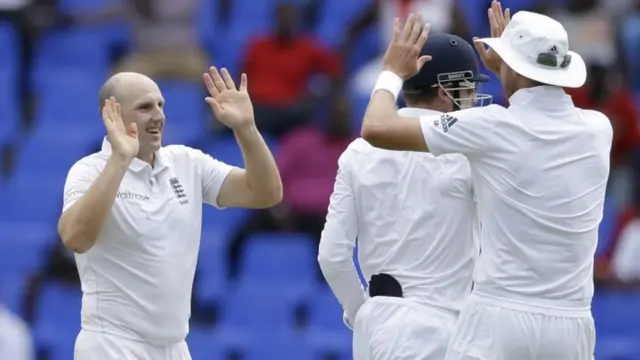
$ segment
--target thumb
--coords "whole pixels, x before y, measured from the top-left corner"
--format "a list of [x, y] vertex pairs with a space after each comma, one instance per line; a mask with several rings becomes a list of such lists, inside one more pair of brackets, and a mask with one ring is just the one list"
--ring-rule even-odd
[[138, 137], [138, 128], [136, 123], [132, 123], [129, 125], [128, 134], [128, 135], [132, 137], [137, 139]]
[[205, 100], [210, 106], [215, 114], [217, 115], [221, 112], [221, 108], [219, 102], [214, 99], [215, 98], [210, 97], [206, 97]]
[[424, 65], [426, 63], [432, 60], [432, 57], [428, 55], [424, 55], [426, 56], [421, 56], [418, 60], [418, 69], [421, 69]]
[[473, 39], [473, 44], [476, 50], [481, 57], [484, 58], [487, 52], [487, 50], [484, 43], [479, 39], [479, 38], [475, 37]]

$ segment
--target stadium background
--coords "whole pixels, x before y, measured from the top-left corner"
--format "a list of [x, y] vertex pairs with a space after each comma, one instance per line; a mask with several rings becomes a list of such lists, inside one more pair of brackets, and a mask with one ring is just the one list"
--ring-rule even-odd
[[[381, 30], [385, 17], [353, 27], [373, 3], [368, 0], [291, 0], [275, 14], [277, 0], [173, 0], [188, 9], [180, 20], [194, 23], [194, 44], [168, 50], [181, 59], [163, 67], [153, 62], [163, 55], [130, 59], [146, 47], [134, 41], [140, 16], [103, 21], [90, 16], [114, 4], [114, 0], [40, 0], [31, 2], [0, 1], [0, 144], [2, 148], [2, 180], [0, 190], [0, 293], [2, 306], [23, 319], [30, 329], [38, 359], [71, 359], [74, 339], [78, 331], [81, 294], [72, 256], [60, 247], [56, 229], [66, 172], [75, 161], [98, 149], [104, 132], [97, 105], [97, 90], [115, 66], [123, 70], [131, 67], [156, 74], [166, 99], [165, 143], [189, 144], [231, 164], [242, 165], [242, 158], [232, 136], [216, 125], [204, 103], [204, 89], [197, 76], [208, 62], [230, 68], [233, 74], [247, 70], [262, 128], [281, 168], [286, 190], [284, 205], [268, 212], [205, 209], [199, 265], [195, 283], [191, 330], [188, 340], [194, 359], [350, 359], [350, 333], [342, 324], [340, 307], [318, 274], [317, 241], [338, 157], [359, 126], [367, 95], [355, 90], [354, 79], [360, 68], [382, 51]], [[503, 0], [512, 10], [533, 9], [559, 14], [575, 32], [587, 31], [588, 37], [579, 41], [591, 66], [592, 79], [585, 89], [574, 94], [578, 103], [607, 111], [617, 131], [610, 192], [602, 225], [596, 270], [597, 290], [593, 308], [598, 332], [597, 359], [640, 360], [640, 286], [633, 276], [619, 277], [614, 266], [619, 235], [636, 217], [638, 178], [638, 127], [636, 91], [640, 90], [640, 8], [634, 0], [572, 1]], [[487, 35], [486, 0], [458, 0], [456, 5], [462, 16], [451, 28], [466, 37]], [[272, 41], [276, 21], [294, 20], [296, 45], [283, 53]], [[145, 34], [161, 43], [172, 39], [172, 24], [160, 24], [156, 33]], [[502, 102], [501, 89], [495, 80], [484, 88]], [[171, 1], [130, 1], [149, 6], [171, 8]], [[302, 81], [304, 97], [294, 87]], [[627, 255], [640, 263], [640, 254]], [[631, 238], [640, 243], [639, 232]]]

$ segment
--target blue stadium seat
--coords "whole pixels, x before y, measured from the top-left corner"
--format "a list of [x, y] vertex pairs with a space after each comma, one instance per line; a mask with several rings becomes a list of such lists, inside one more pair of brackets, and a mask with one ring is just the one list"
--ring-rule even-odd
[[294, 299], [285, 294], [282, 294], [267, 283], [261, 284], [241, 284], [235, 289], [228, 292], [223, 308], [220, 326], [232, 329], [244, 330], [248, 334], [263, 334], [267, 331], [289, 330], [294, 324], [294, 313], [296, 306], [300, 305], [300, 299]]
[[0, 68], [3, 71], [13, 72], [17, 71], [20, 61], [18, 54], [20, 53], [17, 35], [16, 31], [12, 24], [7, 22], [0, 22], [0, 43], [3, 45], [0, 49]]
[[281, 332], [275, 331], [260, 337], [255, 337], [244, 353], [243, 360], [280, 360], [285, 359], [308, 360], [314, 360], [311, 349], [304, 343], [304, 339], [294, 333], [285, 331]]
[[123, 2], [119, 0], [60, 0], [58, 5], [61, 11], [68, 13], [95, 13], [104, 10], [109, 7]]
[[15, 73], [8, 68], [3, 68], [0, 64], [0, 145], [9, 143], [18, 132], [20, 124], [20, 118], [19, 95], [16, 89], [16, 85], [17, 85]]
[[[22, 307], [22, 300], [24, 295], [26, 276], [22, 275], [17, 275], [12, 272], [4, 270], [0, 270], [0, 302], [10, 311], [16, 314], [21, 314], [23, 310]], [[0, 263], [4, 260], [0, 257]]]
[[219, 299], [223, 297], [228, 287], [227, 278], [227, 271], [228, 267], [226, 247], [228, 235], [225, 231], [208, 230], [203, 231], [199, 254], [198, 267], [198, 277], [197, 288], [195, 289], [196, 295], [201, 301], [209, 301]]
[[325, 359], [329, 357], [333, 359], [342, 360], [352, 360], [352, 332], [345, 329], [346, 330], [332, 331], [317, 329], [310, 329], [306, 334], [306, 344], [314, 353], [314, 359]]
[[592, 305], [592, 310], [599, 335], [603, 335], [640, 336], [640, 323], [636, 320], [640, 318], [640, 292], [609, 292], [599, 291], [594, 297]]
[[0, 222], [0, 242], [3, 246], [0, 255], [0, 277], [3, 274], [10, 274], [14, 276], [22, 276], [42, 266], [44, 257], [48, 247], [53, 241], [57, 241], [55, 221], [51, 223], [47, 222], [41, 223], [7, 221], [9, 222]]
[[228, 355], [238, 348], [245, 346], [246, 342], [241, 334], [235, 333], [231, 337], [228, 331], [217, 331], [210, 329], [196, 327], [192, 327], [187, 338], [187, 342], [193, 359], [224, 360], [228, 359]]
[[80, 321], [81, 303], [82, 295], [79, 287], [74, 287], [54, 283], [46, 285], [39, 300], [37, 312], [36, 323], [34, 331], [36, 340], [39, 344], [46, 346], [51, 351], [54, 359], [71, 359], [73, 356], [73, 350], [75, 339], [80, 329]]
[[[80, 28], [72, 30], [48, 32], [39, 42], [34, 57], [34, 66], [32, 74], [32, 84], [36, 90], [40, 89], [42, 81], [46, 81], [50, 76], [57, 76], [56, 72], [62, 70], [73, 70], [83, 72], [88, 78], [95, 77], [102, 79], [107, 77], [109, 66], [109, 60], [107, 52], [108, 42], [100, 32], [89, 28]], [[59, 87], [66, 83], [60, 82]]]
[[309, 327], [324, 330], [337, 331], [348, 330], [343, 322], [343, 309], [329, 288], [324, 287], [314, 294], [309, 303], [309, 312], [310, 316]]
[[317, 263], [315, 259], [316, 249], [311, 238], [307, 234], [285, 233], [260, 233], [252, 236], [248, 241], [241, 258], [242, 267], [241, 276], [242, 281], [250, 281], [267, 282], [273, 285], [308, 284], [315, 282]]
[[229, 136], [223, 136], [211, 140], [202, 146], [202, 151], [221, 161], [231, 165], [243, 167], [244, 163], [241, 151], [237, 143], [233, 137]]
[[248, 216], [249, 210], [240, 208], [229, 208], [221, 210], [209, 205], [204, 205], [203, 212], [203, 230], [207, 230], [224, 231], [230, 235], [223, 240], [226, 242], [231, 238], [231, 233], [241, 226], [244, 219]]
[[8, 221], [17, 222], [49, 222], [55, 225], [62, 208], [63, 184], [64, 179], [62, 178], [44, 180], [41, 178], [25, 181], [13, 181], [7, 189], [0, 194], [0, 201], [4, 206], [0, 207], [0, 218]]
[[163, 145], [176, 144], [187, 145], [192, 143], [204, 134], [210, 128], [207, 121], [213, 121], [210, 115], [205, 118], [204, 110], [208, 110], [208, 105], [204, 102], [205, 92], [203, 87], [195, 84], [173, 81], [160, 81], [158, 84], [162, 92], [166, 102], [164, 110], [166, 119], [163, 135]]
[[358, 0], [345, 1], [341, 0], [325, 0], [322, 4], [321, 13], [317, 31], [317, 35], [321, 41], [330, 46], [337, 47], [341, 45], [347, 31], [352, 24], [362, 13], [366, 7], [370, 5], [370, 1]]
[[637, 337], [631, 336], [621, 336], [623, 337], [609, 336], [598, 332], [595, 354], [595, 359], [602, 360], [640, 360], [640, 346], [637, 341]]

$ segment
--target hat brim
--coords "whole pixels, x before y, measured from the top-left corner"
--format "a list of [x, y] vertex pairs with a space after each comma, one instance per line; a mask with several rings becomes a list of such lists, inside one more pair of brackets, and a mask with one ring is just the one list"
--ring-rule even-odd
[[571, 62], [569, 66], [563, 69], [557, 68], [546, 68], [536, 64], [533, 64], [519, 54], [506, 42], [501, 38], [484, 38], [479, 40], [492, 48], [509, 67], [517, 73], [532, 80], [545, 84], [570, 88], [579, 88], [585, 84], [587, 76], [587, 70], [586, 65], [582, 57], [577, 53], [570, 51], [568, 53], [571, 57]]

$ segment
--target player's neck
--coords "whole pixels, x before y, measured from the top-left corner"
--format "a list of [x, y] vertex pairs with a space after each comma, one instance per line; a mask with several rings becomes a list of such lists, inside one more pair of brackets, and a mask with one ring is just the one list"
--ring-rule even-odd
[[138, 154], [137, 158], [149, 164], [152, 168], [154, 167], [155, 157], [155, 153], [151, 152], [153, 153], [147, 154]]

